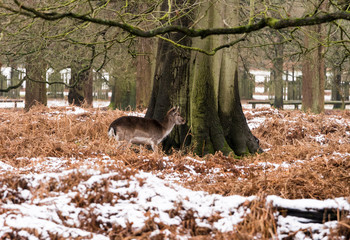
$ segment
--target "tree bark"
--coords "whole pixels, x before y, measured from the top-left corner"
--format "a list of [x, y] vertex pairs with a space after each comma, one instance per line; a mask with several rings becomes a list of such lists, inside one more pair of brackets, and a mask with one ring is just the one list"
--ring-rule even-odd
[[[258, 140], [250, 133], [240, 102], [238, 88], [237, 53], [233, 54], [229, 50], [225, 55], [221, 52], [211, 56], [192, 51], [191, 62], [189, 50], [179, 48], [160, 39], [158, 46], [158, 50], [152, 95], [146, 117], [162, 119], [171, 106], [175, 104], [180, 105], [183, 114], [186, 110], [187, 123], [191, 131], [191, 143], [193, 151], [200, 155], [221, 151], [226, 154], [233, 151], [226, 140], [228, 139], [237, 154], [259, 151]], [[221, 5], [213, 5], [208, 2], [203, 5], [200, 15], [204, 17], [195, 25], [201, 28], [214, 27], [222, 23], [225, 6]], [[210, 49], [222, 42], [222, 37], [212, 36], [205, 39], [193, 39], [193, 45], [203, 49]], [[181, 34], [172, 34], [168, 36], [172, 41], [189, 44], [190, 39]], [[188, 130], [187, 126], [181, 126], [176, 138], [182, 143]], [[188, 26], [189, 22], [181, 22], [184, 26]], [[236, 59], [234, 64], [233, 59]]]
[[[335, 66], [333, 70], [332, 89], [331, 96], [331, 100], [340, 101], [341, 101], [343, 96], [342, 92], [341, 79], [341, 69], [339, 66]], [[342, 104], [334, 104], [333, 107], [335, 109], [340, 109], [342, 108]]]
[[[203, 155], [209, 153], [213, 153], [216, 151], [221, 151], [227, 154], [232, 151], [225, 140], [224, 131], [221, 124], [218, 112], [218, 107], [219, 89], [222, 66], [223, 53], [219, 52], [213, 56], [209, 56], [199, 53], [192, 53], [192, 69], [190, 109], [192, 142], [196, 154]], [[223, 25], [221, 16], [224, 12], [224, 8], [222, 4], [212, 5], [209, 1], [202, 4], [200, 12], [204, 15], [197, 25], [200, 28], [210, 28]], [[207, 50], [222, 43], [223, 39], [219, 36], [211, 36], [203, 40], [194, 39], [194, 45]], [[225, 96], [230, 94], [229, 90], [223, 93]], [[229, 84], [226, 86], [229, 88]]]
[[[302, 78], [302, 111], [310, 111], [317, 114], [324, 111], [324, 101], [325, 79], [326, 75], [325, 66], [325, 59], [324, 57], [325, 47], [321, 44], [326, 35], [325, 31], [325, 27], [322, 25], [320, 25], [306, 27], [303, 29], [309, 33], [305, 34], [304, 41], [304, 46], [307, 50], [303, 57]], [[328, 1], [324, 1], [319, 8], [324, 11], [327, 11], [328, 5]], [[309, 4], [311, 10], [314, 7], [310, 1]]]
[[126, 77], [122, 75], [120, 75], [115, 72], [112, 74], [112, 78], [114, 78], [114, 82], [112, 96], [110, 106], [112, 109], [116, 109], [116, 108], [124, 110], [128, 108], [135, 109], [136, 105], [135, 104], [135, 79], [131, 79]]
[[[279, 45], [274, 46], [275, 50], [275, 56], [276, 56], [273, 62], [274, 80], [275, 90], [274, 107], [279, 109], [283, 109], [283, 51], [284, 46], [281, 44], [277, 44]], [[283, 40], [282, 36], [278, 34], [278, 37], [276, 37], [277, 42], [282, 42]]]
[[303, 111], [310, 111], [317, 114], [324, 111], [324, 94], [325, 74], [324, 51], [324, 47], [315, 39], [319, 39], [322, 31], [322, 25], [317, 25], [319, 26], [308, 27], [311, 32], [312, 30], [313, 38], [309, 37], [306, 34], [304, 41], [305, 47], [310, 50], [304, 55], [302, 71], [302, 95], [303, 93], [302, 102], [302, 107]]
[[28, 56], [26, 60], [26, 77], [25, 102], [25, 109], [28, 110], [33, 106], [37, 104], [42, 104], [46, 106], [47, 104], [47, 95], [46, 82], [45, 84], [46, 78], [46, 70], [47, 66], [43, 60], [32, 56]]
[[[227, 154], [232, 150], [228, 146], [224, 136], [224, 132], [219, 119], [217, 105], [217, 97], [215, 93], [214, 83], [213, 58], [207, 56], [202, 54], [198, 54], [195, 59], [193, 78], [193, 83], [191, 93], [191, 125], [192, 127], [191, 132], [193, 137], [192, 140], [195, 147], [194, 150], [196, 154], [203, 155], [209, 153], [213, 153], [216, 151], [221, 151]], [[211, 40], [207, 40], [207, 44], [209, 44]]]
[[[181, 114], [185, 119], [189, 120], [189, 98], [190, 58], [191, 54], [189, 50], [174, 46], [174, 45], [164, 40], [159, 39], [157, 49], [156, 63], [153, 80], [153, 85], [152, 92], [146, 115], [147, 118], [151, 118], [159, 120], [163, 119], [167, 112], [171, 107], [176, 105], [180, 107]], [[176, 126], [169, 137], [166, 138], [163, 142], [163, 149], [167, 151], [172, 147], [179, 148], [185, 145], [184, 140], [188, 144], [191, 138], [188, 134], [188, 125], [183, 125], [181, 126]], [[173, 33], [166, 36], [173, 41], [186, 45], [191, 45], [191, 40], [189, 37], [185, 37], [183, 33]], [[181, 20], [177, 23], [185, 26], [189, 25], [190, 18], [186, 17], [179, 19]], [[168, 2], [165, 0], [160, 8], [164, 11], [168, 9]]]
[[84, 90], [85, 102], [88, 106], [92, 107], [93, 103], [93, 70], [90, 68], [86, 73], [85, 83], [83, 88]]
[[239, 84], [239, 91], [241, 100], [244, 99], [246, 100], [253, 99], [253, 94], [255, 90], [255, 79], [254, 75], [250, 74], [248, 71], [244, 70], [243, 70], [241, 74], [239, 71], [239, 78], [238, 76]]
[[150, 98], [152, 89], [152, 63], [151, 61], [153, 53], [153, 43], [154, 39], [139, 38], [138, 41], [138, 49], [137, 64], [136, 68], [137, 72], [136, 73], [136, 107], [142, 109], [147, 107], [149, 103]]
[[71, 67], [71, 75], [70, 84], [75, 86], [69, 89], [68, 99], [68, 103], [71, 104], [78, 106], [82, 106], [84, 104], [88, 104], [86, 105], [92, 106], [92, 100], [93, 102], [92, 93], [92, 69], [84, 70], [80, 64], [73, 64]]
[[[218, 111], [222, 128], [224, 129], [224, 136], [230, 148], [238, 155], [242, 155], [246, 153], [253, 153], [261, 150], [256, 137], [251, 132], [249, 128], [241, 106], [239, 90], [238, 55], [239, 50], [238, 45], [236, 45], [229, 49], [225, 49], [222, 53], [221, 71], [219, 83], [219, 94]], [[228, 21], [233, 25], [239, 25], [239, 0], [234, 0], [225, 2], [231, 6], [224, 9], [226, 21]], [[233, 9], [236, 11], [231, 11], [228, 9]]]

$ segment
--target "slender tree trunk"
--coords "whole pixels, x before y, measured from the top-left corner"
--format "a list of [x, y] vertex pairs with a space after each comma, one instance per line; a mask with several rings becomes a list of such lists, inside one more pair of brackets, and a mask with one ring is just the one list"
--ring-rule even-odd
[[35, 104], [40, 104], [47, 105], [47, 94], [46, 83], [44, 83], [46, 80], [46, 69], [47, 67], [45, 63], [42, 59], [35, 58], [29, 55], [26, 60], [26, 77], [25, 102], [25, 109], [28, 110]]
[[153, 43], [154, 39], [140, 38], [138, 41], [138, 51], [137, 62], [136, 71], [137, 69], [136, 78], [136, 106], [142, 109], [148, 106], [152, 89], [152, 64], [151, 59], [153, 52]]
[[[5, 76], [0, 73], [0, 89], [4, 89], [7, 88], [7, 80], [6, 76]], [[0, 96], [6, 96], [6, 93], [4, 92], [0, 92]], [[0, 62], [0, 69], [2, 65]]]
[[344, 93], [344, 101], [348, 101], [349, 99], [349, 83], [350, 82], [346, 81], [344, 83], [344, 89], [343, 87], [344, 91], [343, 89]]
[[82, 106], [83, 104], [92, 105], [93, 98], [92, 97], [92, 69], [86, 70], [81, 71], [82, 67], [78, 64], [74, 64], [71, 68], [71, 75], [70, 84], [74, 84], [74, 87], [69, 89], [68, 100], [69, 104], [72, 104], [78, 106]]
[[[335, 66], [333, 70], [332, 89], [331, 96], [331, 100], [339, 101], [342, 100], [343, 94], [342, 95], [341, 77], [341, 69], [339, 66]], [[340, 109], [342, 106], [342, 104], [334, 104], [333, 108], [336, 109]]]
[[[276, 56], [273, 62], [274, 79], [275, 89], [275, 93], [274, 104], [275, 108], [282, 109], [283, 107], [283, 53], [284, 47], [281, 43], [275, 46], [275, 48]], [[277, 42], [281, 42], [283, 40], [281, 35], [280, 37], [280, 34], [277, 38]]]
[[124, 76], [115, 73], [111, 76], [115, 79], [114, 80], [113, 92], [110, 107], [113, 109], [117, 109], [115, 108], [126, 110], [124, 109], [130, 108], [135, 109], [135, 83], [134, 79], [130, 79]]
[[84, 86], [84, 90], [85, 102], [87, 105], [92, 107], [93, 103], [93, 70], [91, 69], [89, 69], [86, 74], [86, 77]]
[[255, 90], [255, 79], [254, 75], [250, 74], [249, 72], [244, 69], [241, 74], [239, 71], [239, 78], [238, 76], [239, 84], [239, 91], [241, 100], [244, 99], [253, 99], [253, 94]]
[[[50, 93], [49, 97], [54, 98], [64, 98], [64, 85], [62, 84], [53, 84], [49, 86], [48, 90]], [[63, 79], [61, 79], [60, 69], [55, 69], [51, 74], [48, 79], [49, 82], [59, 82], [63, 83]]]
[[[326, 35], [324, 25], [317, 25], [313, 26], [305, 27], [305, 31], [308, 31], [308, 34], [305, 34], [304, 41], [304, 45], [306, 49], [308, 49], [303, 58], [302, 77], [302, 107], [303, 111], [310, 111], [314, 113], [320, 113], [324, 111], [324, 101], [325, 79], [326, 74], [325, 69], [325, 61], [324, 57], [325, 47], [321, 44]], [[328, 1], [324, 1], [320, 7], [323, 11], [327, 11]], [[309, 4], [313, 4], [310, 1]]]
[[[303, 93], [302, 102], [302, 107], [303, 111], [310, 111], [314, 113], [320, 113], [324, 111], [324, 93], [325, 75], [324, 56], [323, 58], [324, 51], [324, 47], [316, 40], [305, 35], [305, 39], [304, 41], [305, 45], [310, 51], [304, 55], [303, 65], [302, 72], [303, 73], [302, 80], [302, 95]], [[316, 39], [321, 37], [320, 36], [322, 25], [308, 27], [310, 31], [314, 31], [314, 36]]]

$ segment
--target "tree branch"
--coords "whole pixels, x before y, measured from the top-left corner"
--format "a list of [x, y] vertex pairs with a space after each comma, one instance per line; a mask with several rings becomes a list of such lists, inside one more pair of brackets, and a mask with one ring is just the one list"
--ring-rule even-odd
[[334, 21], [339, 19], [350, 20], [350, 12], [346, 11], [339, 11], [331, 13], [322, 13], [301, 18], [287, 18], [279, 19], [271, 17], [265, 17], [259, 20], [258, 22], [231, 28], [222, 28], [200, 29], [189, 28], [177, 25], [171, 25], [159, 27], [148, 31], [143, 30], [135, 26], [125, 23], [93, 17], [90, 17], [89, 14], [77, 14], [72, 12], [64, 13], [60, 13], [52, 11], [46, 12], [39, 11], [34, 8], [28, 6], [18, 0], [14, 0], [18, 7], [18, 9], [12, 8], [0, 3], [0, 7], [12, 12], [23, 15], [27, 17], [35, 17], [44, 19], [49, 21], [53, 21], [65, 18], [75, 19], [96, 24], [115, 27], [119, 28], [136, 36], [148, 38], [167, 33], [178, 32], [190, 37], [199, 37], [204, 38], [213, 35], [233, 35], [253, 32], [268, 27], [274, 29], [281, 29], [285, 28], [315, 25]]
[[0, 92], [9, 92], [10, 90], [19, 88], [23, 83], [25, 80], [25, 76], [24, 78], [17, 83], [17, 84], [10, 86], [5, 89], [0, 89]]

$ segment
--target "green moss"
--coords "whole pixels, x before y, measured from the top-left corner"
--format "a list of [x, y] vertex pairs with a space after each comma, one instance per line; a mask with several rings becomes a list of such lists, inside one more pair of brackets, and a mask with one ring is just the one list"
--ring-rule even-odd
[[224, 145], [221, 151], [222, 151], [224, 155], [229, 156], [227, 155], [233, 154], [234, 156], [234, 152], [233, 151], [226, 141], [225, 141]]
[[116, 108], [115, 102], [111, 102], [108, 107], [110, 109], [115, 110]]
[[267, 22], [268, 26], [271, 26], [269, 27], [274, 28], [279, 21], [278, 19], [270, 17], [270, 18], [267, 19]]

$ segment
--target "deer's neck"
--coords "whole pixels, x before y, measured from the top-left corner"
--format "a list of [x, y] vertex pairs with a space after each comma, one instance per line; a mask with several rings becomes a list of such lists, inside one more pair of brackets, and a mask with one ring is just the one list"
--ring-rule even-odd
[[163, 127], [163, 134], [164, 134], [163, 138], [165, 138], [172, 130], [175, 125], [176, 124], [172, 121], [171, 120], [167, 115], [164, 120], [161, 123]]

